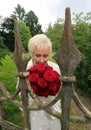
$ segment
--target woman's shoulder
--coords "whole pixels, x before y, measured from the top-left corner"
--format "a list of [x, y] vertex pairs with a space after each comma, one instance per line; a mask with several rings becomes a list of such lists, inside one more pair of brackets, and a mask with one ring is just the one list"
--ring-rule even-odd
[[33, 66], [33, 64], [32, 59], [30, 59], [27, 64], [27, 67], [26, 68], [28, 69]]
[[59, 65], [58, 64], [51, 61], [48, 61], [48, 65], [52, 66], [56, 66], [59, 67]]
[[48, 65], [53, 67], [54, 71], [55, 69], [60, 75], [61, 73], [61, 72], [58, 64], [51, 61], [48, 61]]

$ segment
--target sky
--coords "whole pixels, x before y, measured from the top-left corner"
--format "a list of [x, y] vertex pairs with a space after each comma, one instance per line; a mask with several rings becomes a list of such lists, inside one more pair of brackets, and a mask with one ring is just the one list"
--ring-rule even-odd
[[30, 11], [31, 9], [35, 14], [35, 16], [36, 14], [39, 20], [40, 25], [41, 24], [43, 29], [46, 29], [49, 23], [53, 23], [52, 24], [56, 21], [58, 17], [64, 19], [65, 17], [65, 10], [68, 6], [69, 8], [70, 6], [71, 14], [76, 13], [76, 14], [81, 12], [88, 13], [86, 12], [91, 12], [91, 0], [0, 0], [0, 16], [7, 17], [9, 17], [13, 12], [14, 10], [15, 12], [15, 6], [16, 8], [19, 3], [24, 9], [25, 9], [26, 13]]

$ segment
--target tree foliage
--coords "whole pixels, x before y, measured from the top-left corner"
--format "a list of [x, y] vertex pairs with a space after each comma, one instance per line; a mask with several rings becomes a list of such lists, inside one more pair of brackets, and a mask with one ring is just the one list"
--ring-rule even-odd
[[76, 43], [79, 49], [84, 55], [84, 59], [80, 64], [77, 69], [75, 73], [77, 78], [77, 86], [82, 89], [83, 92], [89, 94], [90, 96], [91, 92], [91, 85], [90, 87], [91, 83], [91, 22], [90, 24], [91, 18], [91, 12], [87, 13], [85, 17], [84, 14], [85, 13], [75, 14], [74, 24], [75, 23], [73, 26], [73, 32], [75, 40]]
[[11, 51], [15, 50], [14, 49], [14, 20], [11, 18], [6, 18], [2, 21], [4, 22], [1, 24], [0, 32], [0, 36], [3, 37], [3, 45], [4, 43], [6, 47]]
[[18, 22], [20, 35], [21, 37], [22, 42], [25, 49], [26, 51], [28, 47], [27, 46], [28, 42], [31, 37], [30, 31], [28, 26], [26, 26], [26, 25], [23, 21], [19, 20]]
[[58, 49], [61, 42], [61, 40], [63, 29], [63, 19], [59, 18], [57, 20], [53, 25], [53, 27], [50, 23], [47, 30], [46, 33], [45, 31], [46, 35], [49, 35], [47, 36], [51, 39], [53, 46], [53, 51], [57, 51], [57, 49]]
[[24, 21], [29, 28], [32, 36], [33, 36], [39, 33], [42, 33], [42, 29], [40, 28], [42, 28], [40, 24], [39, 23], [38, 18], [32, 10], [30, 10], [27, 14], [25, 11], [23, 7], [20, 7], [22, 6], [18, 4], [17, 7], [16, 6], [14, 13], [13, 11], [12, 17], [17, 19], [20, 20]]
[[[11, 16], [4, 19], [3, 22], [0, 27], [0, 36], [4, 37], [3, 38], [3, 43], [10, 51], [14, 51], [14, 42], [15, 44], [14, 38], [15, 40], [14, 35], [14, 20], [20, 21], [18, 20], [20, 20], [24, 22], [25, 24], [23, 27], [20, 23], [20, 26], [22, 26], [21, 29], [21, 31], [20, 32], [24, 34], [21, 34], [22, 38], [22, 40], [24, 43], [25, 50], [27, 47], [27, 42], [31, 36], [34, 36], [36, 34], [42, 33], [41, 25], [38, 22], [38, 18], [33, 11], [29, 11], [27, 14], [22, 6], [21, 8], [21, 5], [18, 4], [16, 8], [15, 9], [15, 10]], [[29, 30], [31, 35], [30, 37], [29, 35]], [[26, 25], [27, 27], [24, 26]], [[25, 28], [25, 32], [24, 30]], [[23, 29], [23, 33], [22, 31]]]
[[33, 11], [30, 11], [26, 14], [25, 19], [26, 20], [24, 20], [27, 26], [29, 26], [32, 37], [33, 36], [37, 34], [42, 33], [41, 25], [38, 23], [38, 18]]
[[26, 14], [26, 13], [23, 7], [20, 7], [22, 6], [18, 4], [16, 8], [15, 6], [15, 11], [12, 12], [15, 13], [11, 15], [19, 20], [24, 20], [24, 18]]
[[[14, 62], [11, 57], [12, 57], [12, 55], [8, 56], [10, 55], [6, 55], [5, 57], [0, 60], [1, 64], [0, 65], [0, 82], [2, 82], [11, 95], [14, 94], [14, 93], [16, 89], [17, 77], [16, 78], [17, 70], [17, 69], [14, 63]], [[13, 104], [9, 102], [4, 102], [4, 106], [6, 114], [8, 121], [9, 121], [17, 125], [22, 125], [23, 127], [23, 122], [24, 124], [23, 119], [21, 114], [21, 110], [18, 108], [20, 107], [18, 107]], [[18, 97], [17, 98], [18, 100]]]
[[9, 50], [7, 48], [3, 43], [3, 37], [0, 36], [0, 51], [3, 51], [3, 49]]

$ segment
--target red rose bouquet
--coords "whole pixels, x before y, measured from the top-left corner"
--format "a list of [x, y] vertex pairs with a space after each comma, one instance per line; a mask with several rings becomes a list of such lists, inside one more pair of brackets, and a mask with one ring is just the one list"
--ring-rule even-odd
[[47, 97], [48, 95], [55, 96], [57, 93], [59, 89], [62, 85], [62, 82], [60, 80], [60, 76], [58, 72], [54, 70], [53, 69], [51, 66], [48, 66], [44, 64], [38, 64], [33, 66], [29, 69], [28, 70], [29, 74], [30, 73], [28, 77], [29, 80], [32, 88], [35, 93], [40, 96], [44, 96]]

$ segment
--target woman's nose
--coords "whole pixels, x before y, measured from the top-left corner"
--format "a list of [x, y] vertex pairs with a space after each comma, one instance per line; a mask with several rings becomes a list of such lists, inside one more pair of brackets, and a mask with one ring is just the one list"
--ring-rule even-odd
[[44, 63], [44, 58], [42, 56], [40, 59], [40, 63]]

